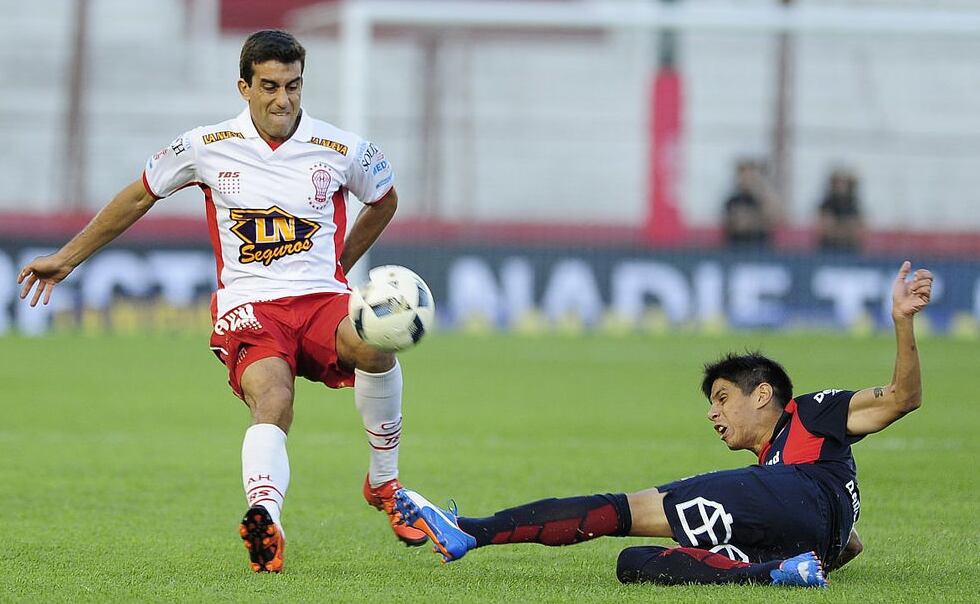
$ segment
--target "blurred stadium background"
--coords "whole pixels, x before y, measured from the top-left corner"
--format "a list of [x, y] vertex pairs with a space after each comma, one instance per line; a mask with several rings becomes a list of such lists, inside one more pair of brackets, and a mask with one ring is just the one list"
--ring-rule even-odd
[[[927, 313], [931, 328], [963, 337], [977, 337], [980, 314], [980, 76], [980, 7], [970, 0], [517, 1], [432, 1], [68, 0], [27, 3], [4, 0], [0, 25], [0, 70], [17, 94], [0, 95], [0, 126], [6, 149], [0, 175], [0, 332], [42, 333], [49, 329], [134, 331], [207, 328], [206, 301], [215, 276], [199, 192], [189, 189], [159, 203], [129, 234], [78, 270], [43, 311], [17, 304], [14, 277], [23, 260], [66, 240], [123, 185], [137, 178], [147, 157], [187, 129], [233, 116], [242, 105], [235, 88], [238, 51], [247, 32], [266, 27], [290, 28], [309, 49], [303, 105], [311, 114], [364, 134], [382, 145], [394, 165], [402, 204], [394, 222], [371, 254], [370, 264], [397, 263], [413, 267], [429, 281], [440, 305], [441, 326], [514, 330], [654, 330], [738, 327], [873, 329], [887, 327], [888, 283], [902, 258], [935, 269], [939, 294]], [[724, 202], [733, 194], [739, 162], [757, 166], [754, 188], [772, 225], [768, 240], [758, 245], [729, 245], [721, 228]], [[835, 169], [853, 176], [862, 225], [853, 248], [827, 250], [819, 245], [818, 209]]]
[[[304, 104], [309, 113], [372, 138], [392, 160], [401, 201], [395, 220], [372, 251], [369, 263], [409, 265], [432, 285], [444, 330], [401, 358], [406, 373], [406, 429], [401, 466], [404, 483], [434, 498], [456, 497], [466, 513], [480, 514], [539, 497], [638, 489], [682, 476], [752, 462], [727, 451], [709, 431], [698, 391], [700, 363], [726, 351], [758, 346], [787, 364], [799, 392], [880, 385], [891, 375], [895, 349], [887, 317], [890, 279], [905, 257], [937, 273], [935, 300], [919, 321], [926, 395], [922, 411], [857, 446], [864, 508], [859, 529], [869, 550], [835, 576], [830, 594], [790, 593], [792, 601], [974, 602], [980, 586], [976, 472], [980, 314], [980, 7], [975, 0], [376, 1], [248, 0], [0, 0], [0, 184], [0, 440], [8, 540], [0, 551], [0, 601], [249, 601], [258, 594], [282, 601], [653, 601], [772, 601], [769, 588], [620, 586], [613, 577], [618, 538], [570, 548], [495, 548], [441, 570], [429, 553], [396, 545], [384, 520], [358, 496], [367, 450], [350, 396], [300, 380], [290, 445], [289, 570], [281, 577], [251, 576], [235, 531], [242, 504], [238, 454], [246, 412], [224, 384], [224, 372], [206, 346], [214, 265], [199, 192], [189, 189], [161, 202], [118, 241], [84, 264], [55, 293], [50, 307], [32, 309], [17, 299], [16, 273], [25, 261], [69, 239], [123, 185], [137, 179], [147, 158], [187, 129], [237, 114], [238, 51], [247, 32], [286, 26], [308, 47]], [[820, 244], [820, 212], [832, 173], [854, 181], [861, 214], [855, 239], [832, 248]], [[731, 197], [754, 197], [761, 211], [747, 222], [772, 224], [757, 243], [730, 243], [722, 211]], [[747, 186], [735, 196], [738, 166]]]

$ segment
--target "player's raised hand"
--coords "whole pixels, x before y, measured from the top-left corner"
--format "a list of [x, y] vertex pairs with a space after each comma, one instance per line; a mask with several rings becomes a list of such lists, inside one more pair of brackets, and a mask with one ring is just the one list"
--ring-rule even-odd
[[36, 283], [37, 287], [30, 302], [31, 307], [36, 306], [43, 296], [43, 304], [48, 304], [55, 285], [64, 279], [70, 274], [74, 267], [57, 257], [57, 253], [47, 256], [39, 256], [26, 265], [19, 273], [17, 283], [23, 285], [20, 294], [20, 299], [26, 299]]
[[892, 299], [893, 303], [892, 314], [894, 319], [911, 318], [929, 303], [932, 291], [933, 275], [928, 269], [917, 269], [910, 279], [911, 265], [910, 261], [905, 261], [900, 268], [892, 288]]

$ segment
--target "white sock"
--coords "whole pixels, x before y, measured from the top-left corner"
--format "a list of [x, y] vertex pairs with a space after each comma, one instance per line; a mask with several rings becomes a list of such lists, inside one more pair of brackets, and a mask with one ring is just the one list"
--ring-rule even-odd
[[355, 404], [361, 415], [371, 449], [369, 472], [369, 481], [372, 487], [376, 487], [398, 476], [398, 447], [400, 439], [402, 419], [401, 415], [402, 373], [397, 359], [394, 367], [385, 373], [374, 374], [355, 369], [355, 381], [354, 392]]
[[282, 529], [280, 518], [285, 495], [289, 484], [290, 472], [286, 446], [286, 434], [275, 424], [255, 424], [246, 431], [242, 448], [242, 475], [247, 502], [250, 507], [257, 504], [265, 507], [276, 524]]

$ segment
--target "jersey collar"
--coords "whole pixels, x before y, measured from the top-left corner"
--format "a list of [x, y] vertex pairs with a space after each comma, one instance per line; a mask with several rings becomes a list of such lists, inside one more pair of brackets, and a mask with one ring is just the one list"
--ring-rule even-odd
[[259, 138], [260, 136], [252, 121], [248, 105], [246, 104], [244, 110], [237, 116], [236, 120], [238, 129], [246, 139]]
[[769, 441], [764, 445], [759, 454], [759, 463], [763, 465], [765, 456], [769, 451], [772, 445], [786, 426], [797, 408], [795, 399], [791, 399], [784, 409], [780, 417], [777, 421], [774, 427]]

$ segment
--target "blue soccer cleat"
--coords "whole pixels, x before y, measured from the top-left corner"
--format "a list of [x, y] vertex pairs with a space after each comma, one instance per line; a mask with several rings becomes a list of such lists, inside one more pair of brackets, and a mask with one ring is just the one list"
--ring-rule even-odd
[[829, 585], [822, 567], [822, 563], [815, 553], [811, 551], [796, 556], [783, 561], [778, 568], [769, 572], [774, 585], [779, 585], [803, 587], [816, 587], [825, 588]]
[[417, 492], [406, 489], [399, 489], [394, 495], [396, 507], [401, 516], [408, 525], [422, 531], [431, 539], [437, 553], [441, 554], [443, 564], [463, 557], [469, 550], [476, 548], [476, 539], [460, 529], [457, 523], [457, 509], [444, 510], [434, 505]]

